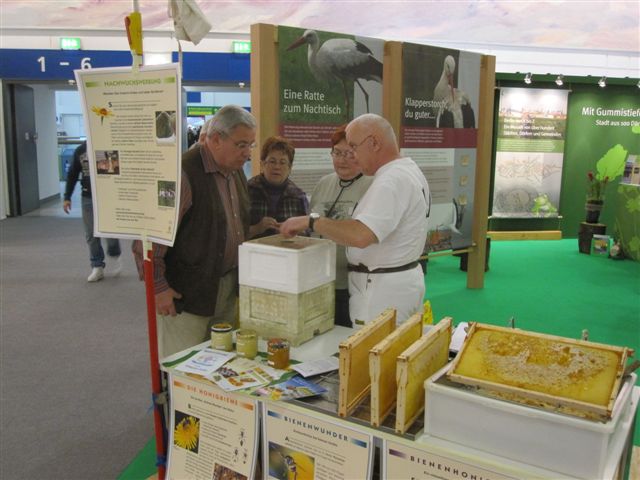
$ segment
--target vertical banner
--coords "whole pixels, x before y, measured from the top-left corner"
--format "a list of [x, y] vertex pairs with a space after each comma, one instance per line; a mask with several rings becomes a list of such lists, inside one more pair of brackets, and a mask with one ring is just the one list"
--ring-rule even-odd
[[473, 209], [475, 170], [477, 155], [477, 119], [479, 104], [479, 94], [481, 54], [406, 43], [403, 46], [403, 111], [400, 143], [402, 154], [412, 158], [422, 170], [428, 180], [432, 197], [432, 204], [428, 227], [429, 251], [463, 248], [472, 244], [471, 233]]
[[299, 413], [268, 402], [263, 402], [263, 447], [265, 478], [269, 480], [309, 480], [318, 479], [331, 480], [354, 479], [370, 479], [372, 474], [373, 442], [372, 436], [344, 426], [344, 422], [335, 423]]
[[519, 88], [502, 88], [500, 92], [499, 107], [499, 117], [494, 178], [495, 178], [492, 216], [502, 218], [525, 218], [558, 217], [563, 161], [567, 113], [568, 90]]
[[171, 409], [167, 479], [222, 479], [245, 480], [254, 478], [256, 462], [259, 430], [258, 402], [245, 395], [236, 395], [199, 381], [169, 374]]
[[291, 140], [297, 148], [291, 178], [304, 192], [310, 193], [321, 177], [334, 171], [329, 153], [331, 146], [330, 137], [337, 127], [348, 122], [358, 115], [369, 112], [382, 115], [382, 100], [383, 40], [328, 32], [279, 26], [278, 31], [280, 118], [279, 134]]
[[145, 235], [149, 240], [171, 246], [175, 238], [180, 196], [180, 153], [181, 137], [180, 120], [181, 104], [179, 68], [178, 64], [142, 68], [136, 73], [130, 68], [113, 68], [76, 70], [75, 74], [83, 106], [88, 139], [87, 152], [89, 159], [94, 211], [94, 235], [137, 240]]
[[391, 479], [420, 479], [435, 478], [444, 480], [475, 479], [508, 480], [517, 478], [480, 468], [474, 465], [416, 449], [394, 441], [384, 440], [382, 449], [383, 455], [383, 471], [382, 478]]

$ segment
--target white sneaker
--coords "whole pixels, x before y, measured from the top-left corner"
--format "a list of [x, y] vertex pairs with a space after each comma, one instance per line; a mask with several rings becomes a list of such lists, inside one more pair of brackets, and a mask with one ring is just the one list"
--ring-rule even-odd
[[88, 282], [96, 282], [102, 280], [104, 277], [104, 271], [103, 267], [94, 267], [91, 272], [87, 279]]
[[118, 257], [109, 257], [109, 260], [113, 261], [113, 266], [111, 269], [111, 273], [115, 278], [115, 276], [119, 276], [123, 269], [123, 266], [121, 256], [116, 256]]

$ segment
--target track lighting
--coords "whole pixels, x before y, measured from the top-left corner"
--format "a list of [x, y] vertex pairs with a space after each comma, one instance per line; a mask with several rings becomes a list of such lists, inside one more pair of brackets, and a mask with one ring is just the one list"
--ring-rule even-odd
[[606, 87], [606, 76], [602, 76], [598, 82], [599, 87], [603, 88]]
[[530, 72], [525, 75], [524, 80], [525, 84], [531, 84], [532, 80], [532, 75]]
[[555, 81], [555, 82], [558, 86], [562, 86], [563, 84], [563, 78], [564, 78], [562, 74], [558, 75]]

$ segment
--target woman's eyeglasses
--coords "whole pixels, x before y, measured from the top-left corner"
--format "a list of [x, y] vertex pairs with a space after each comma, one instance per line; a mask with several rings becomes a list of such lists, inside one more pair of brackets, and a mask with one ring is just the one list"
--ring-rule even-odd
[[280, 160], [278, 160], [271, 158], [269, 158], [265, 160], [264, 161], [265, 164], [271, 166], [271, 167], [278, 166], [282, 167], [289, 166], [289, 161], [284, 159]]

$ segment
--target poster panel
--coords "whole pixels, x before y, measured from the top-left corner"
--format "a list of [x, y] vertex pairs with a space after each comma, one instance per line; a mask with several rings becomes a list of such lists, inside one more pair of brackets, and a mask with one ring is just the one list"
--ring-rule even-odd
[[439, 479], [443, 480], [476, 479], [506, 480], [516, 478], [485, 469], [447, 457], [416, 449], [403, 444], [389, 440], [383, 440], [383, 473], [382, 478], [390, 479]]
[[89, 160], [94, 212], [94, 235], [100, 237], [139, 239], [146, 235], [149, 240], [171, 246], [175, 238], [180, 194], [180, 146], [182, 142], [180, 123], [181, 102], [179, 64], [141, 68], [137, 73], [128, 67], [76, 70], [75, 74], [83, 106], [87, 137], [87, 152]]
[[403, 47], [403, 108], [400, 144], [402, 154], [412, 158], [422, 170], [429, 183], [432, 199], [432, 205], [428, 225], [428, 242], [430, 251], [463, 248], [472, 244], [471, 235], [477, 150], [477, 114], [478, 116], [481, 55], [463, 51], [405, 43]]
[[171, 406], [167, 472], [167, 479], [189, 479], [218, 480], [222, 479], [245, 480], [254, 478], [257, 454], [259, 425], [258, 410], [258, 402], [245, 395], [238, 395], [226, 392], [214, 386], [186, 377], [169, 374]]
[[288, 480], [294, 478], [298, 480], [311, 480], [321, 478], [325, 480], [356, 479], [371, 479], [373, 452], [373, 437], [343, 425], [304, 414], [267, 402], [263, 402], [263, 448], [265, 477], [269, 480]]
[[500, 93], [492, 216], [502, 218], [524, 218], [557, 217], [559, 213], [559, 208], [567, 114], [568, 90], [519, 88], [501, 88]]
[[348, 122], [357, 116], [368, 112], [382, 115], [382, 80], [384, 40], [329, 32], [279, 26], [278, 37], [280, 118], [279, 133], [293, 142], [296, 148], [295, 160], [290, 178], [306, 193], [310, 194], [320, 178], [333, 171], [330, 153], [331, 145], [330, 138], [336, 127]]

